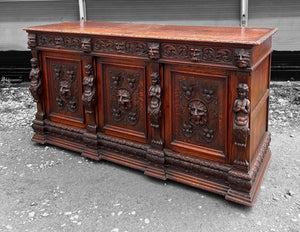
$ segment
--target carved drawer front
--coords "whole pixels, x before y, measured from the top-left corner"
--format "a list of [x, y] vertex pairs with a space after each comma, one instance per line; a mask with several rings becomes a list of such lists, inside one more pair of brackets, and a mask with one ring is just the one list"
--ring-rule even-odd
[[165, 101], [167, 107], [166, 116], [166, 146], [180, 153], [193, 155], [202, 158], [224, 161], [226, 152], [227, 128], [226, 129], [227, 119], [226, 110], [227, 100], [227, 76], [223, 74], [212, 74], [202, 71], [200, 72], [177, 68], [173, 70], [167, 66], [165, 73], [165, 80], [169, 85], [165, 84], [167, 93]]
[[82, 82], [81, 78], [82, 74], [81, 67], [81, 60], [78, 60], [62, 58], [46, 56], [45, 58], [47, 67], [48, 93], [48, 101], [47, 112], [48, 118], [53, 121], [61, 122], [72, 125], [76, 126], [83, 127], [84, 121], [84, 114], [83, 107], [81, 99], [82, 91]]
[[136, 141], [145, 142], [147, 137], [146, 116], [146, 93], [145, 66], [139, 66], [128, 64], [120, 65], [122, 64], [106, 63], [101, 64], [102, 69], [103, 95], [103, 99], [101, 99], [103, 107], [103, 128], [105, 133], [128, 139], [132, 139]]

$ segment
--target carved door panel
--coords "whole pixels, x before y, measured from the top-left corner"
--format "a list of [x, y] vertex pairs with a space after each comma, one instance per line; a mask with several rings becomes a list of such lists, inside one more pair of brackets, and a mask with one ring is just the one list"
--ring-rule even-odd
[[120, 61], [108, 59], [106, 60], [98, 60], [98, 69], [101, 74], [101, 76], [99, 85], [102, 86], [102, 95], [99, 100], [102, 109], [99, 115], [100, 127], [105, 133], [116, 136], [141, 142], [145, 142], [147, 137], [146, 98], [146, 67], [144, 62], [133, 61], [135, 62], [120, 60]]
[[228, 76], [224, 73], [206, 69], [201, 69], [184, 66], [166, 66], [165, 71], [165, 77], [166, 95], [165, 99], [166, 113], [166, 146], [180, 153], [192, 155], [202, 158], [221, 161], [225, 161], [227, 138], [226, 126], [227, 124], [227, 88]]
[[84, 114], [83, 107], [81, 99], [82, 91], [82, 78], [81, 61], [79, 56], [77, 60], [73, 54], [72, 58], [61, 57], [55, 54], [46, 53], [43, 57], [45, 63], [47, 68], [46, 73], [48, 91], [47, 92], [47, 117], [52, 121], [59, 122], [79, 127], [84, 127]]

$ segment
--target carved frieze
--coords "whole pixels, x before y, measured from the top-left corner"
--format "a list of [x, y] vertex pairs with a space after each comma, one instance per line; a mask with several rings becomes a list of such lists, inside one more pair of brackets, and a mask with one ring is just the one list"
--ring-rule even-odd
[[147, 44], [143, 42], [133, 41], [123, 41], [107, 39], [94, 39], [93, 44], [93, 50], [96, 51], [108, 53], [122, 53], [131, 55], [144, 56], [144, 57], [148, 55], [148, 49]]
[[159, 121], [161, 117], [161, 93], [160, 78], [159, 73], [155, 72], [154, 71], [151, 75], [151, 80], [152, 82], [150, 87], [149, 88], [148, 95], [150, 99], [150, 101], [148, 107], [148, 112], [151, 124], [151, 127], [159, 128]]
[[85, 107], [87, 113], [91, 114], [92, 112], [93, 114], [93, 109], [96, 103], [96, 85], [95, 87], [96, 82], [96, 78], [94, 75], [93, 67], [91, 64], [87, 64], [86, 66], [85, 64], [85, 76], [83, 80], [83, 85], [85, 88], [85, 89], [82, 96], [82, 101]]
[[129, 124], [129, 125], [133, 126], [137, 124], [139, 119], [139, 112], [137, 102], [139, 101], [137, 96], [139, 91], [137, 84], [139, 82], [140, 74], [139, 72], [129, 72], [114, 70], [109, 70], [110, 80], [110, 85], [112, 98], [111, 99], [111, 106], [112, 104], [111, 113], [112, 117], [114, 121], [119, 122], [125, 125]]
[[78, 95], [77, 91], [78, 87], [78, 83], [77, 78], [75, 78], [77, 75], [77, 66], [65, 65], [53, 64], [52, 67], [53, 79], [55, 100], [56, 104], [58, 110], [62, 111], [71, 112], [76, 112], [78, 109]]
[[37, 38], [37, 42], [38, 46], [44, 47], [57, 48], [61, 48], [65, 49], [76, 50], [86, 52], [90, 52], [91, 50], [91, 39], [89, 38], [83, 38], [75, 36], [71, 36], [67, 35], [65, 36], [61, 35], [45, 34], [38, 34]]
[[29, 75], [29, 79], [31, 80], [30, 84], [29, 89], [33, 97], [35, 102], [40, 102], [41, 86], [41, 71], [39, 67], [39, 62], [37, 58], [33, 58], [29, 61], [31, 61], [31, 64], [32, 68]]
[[189, 45], [163, 43], [162, 46], [162, 58], [169, 58], [190, 61], [195, 62], [212, 63], [210, 62], [225, 64], [234, 64], [233, 50], [229, 49], [214, 47], [209, 47]]

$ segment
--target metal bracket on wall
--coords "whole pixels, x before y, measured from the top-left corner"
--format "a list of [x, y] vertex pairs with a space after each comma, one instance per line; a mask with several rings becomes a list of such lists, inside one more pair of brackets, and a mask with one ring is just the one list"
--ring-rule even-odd
[[241, 0], [240, 16], [240, 26], [243, 27], [247, 27], [248, 25], [248, 0]]
[[86, 9], [86, 0], [79, 0], [79, 9], [80, 21], [85, 21], [87, 20]]

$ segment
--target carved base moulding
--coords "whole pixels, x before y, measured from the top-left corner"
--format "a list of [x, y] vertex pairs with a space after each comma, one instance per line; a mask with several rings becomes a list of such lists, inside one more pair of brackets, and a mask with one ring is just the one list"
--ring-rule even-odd
[[236, 28], [150, 25], [98, 22], [73, 22], [26, 28], [28, 35], [28, 46], [32, 52], [30, 79], [30, 91], [37, 105], [37, 114], [32, 126], [35, 132], [32, 141], [44, 144], [50, 144], [79, 152], [85, 157], [96, 160], [106, 160], [140, 170], [149, 176], [164, 180], [169, 179], [222, 195], [228, 200], [248, 206], [253, 206], [269, 162], [271, 153], [269, 149], [270, 137], [268, 130], [268, 116], [271, 46], [271, 37], [277, 30], [269, 28]]

